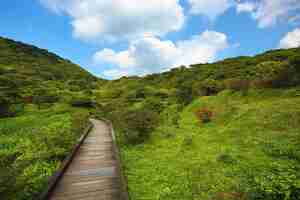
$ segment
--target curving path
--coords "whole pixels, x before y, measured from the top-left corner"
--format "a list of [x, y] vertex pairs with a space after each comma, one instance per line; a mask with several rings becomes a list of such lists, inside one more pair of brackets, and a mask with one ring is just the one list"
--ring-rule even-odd
[[94, 125], [93, 129], [91, 131], [80, 147], [73, 160], [60, 180], [54, 190], [49, 200], [121, 200], [121, 188], [120, 177], [118, 173], [117, 161], [114, 155], [113, 145], [113, 141], [109, 126], [104, 122], [97, 120], [91, 120]]

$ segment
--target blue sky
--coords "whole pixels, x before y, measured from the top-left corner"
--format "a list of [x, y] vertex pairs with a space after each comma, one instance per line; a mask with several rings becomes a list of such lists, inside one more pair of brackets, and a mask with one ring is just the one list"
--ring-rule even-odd
[[0, 23], [0, 36], [2, 36], [32, 44], [49, 50], [80, 65], [97, 76], [112, 79], [125, 75], [141, 75], [165, 71], [177, 66], [198, 63], [213, 62], [224, 58], [245, 55], [253, 55], [270, 49], [295, 47], [300, 46], [300, 0], [247, 0], [243, 1], [223, 0], [116, 0], [105, 1], [101, 0], [5, 0], [1, 2]]

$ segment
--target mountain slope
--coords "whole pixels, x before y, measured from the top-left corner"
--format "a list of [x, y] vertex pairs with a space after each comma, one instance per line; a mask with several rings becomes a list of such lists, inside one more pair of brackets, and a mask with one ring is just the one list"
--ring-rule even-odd
[[89, 122], [89, 110], [84, 108], [78, 108], [71, 105], [73, 101], [83, 96], [86, 97], [85, 105], [91, 102], [92, 91], [101, 81], [77, 65], [54, 54], [39, 48], [4, 38], [0, 38], [0, 150], [0, 199], [13, 200], [34, 200], [47, 186], [48, 178], [56, 172], [65, 156], [69, 155], [72, 148], [77, 142]]
[[38, 48], [30, 45], [8, 39], [2, 38], [0, 36], [0, 67], [2, 74], [6, 72], [10, 74], [13, 73], [18, 77], [20, 77], [28, 79], [28, 75], [33, 78], [43, 80], [59, 80], [82, 79], [92, 79], [94, 78], [91, 74], [84, 70], [79, 66], [72, 63], [71, 62], [60, 57], [43, 49]]
[[191, 67], [180, 67], [164, 73], [149, 75], [145, 77], [124, 77], [118, 80], [111, 81], [98, 90], [97, 97], [98, 103], [104, 105], [99, 112], [99, 116], [103, 116], [112, 120], [117, 131], [122, 157], [124, 171], [127, 177], [130, 196], [134, 200], [144, 199], [185, 200], [195, 199], [208, 200], [299, 200], [300, 192], [300, 175], [299, 171], [300, 157], [299, 141], [300, 135], [300, 48], [283, 50], [274, 50], [252, 57], [237, 57], [210, 64], [198, 64]]
[[10, 115], [11, 105], [22, 103], [29, 103], [42, 101], [47, 102], [55, 102], [61, 100], [67, 102], [72, 98], [78, 96], [84, 96], [85, 93], [91, 93], [91, 90], [96, 87], [101, 80], [92, 75], [79, 66], [71, 62], [45, 50], [23, 43], [0, 37], [0, 115], [6, 116]]

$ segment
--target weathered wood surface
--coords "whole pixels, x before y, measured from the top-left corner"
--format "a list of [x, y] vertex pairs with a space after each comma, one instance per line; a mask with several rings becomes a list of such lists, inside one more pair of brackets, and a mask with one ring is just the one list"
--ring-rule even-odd
[[117, 161], [115, 157], [112, 137], [110, 127], [104, 122], [96, 120], [91, 120], [94, 126], [76, 154], [72, 162], [55, 188], [49, 200], [118, 200], [122, 199], [121, 194], [121, 180], [118, 168]]

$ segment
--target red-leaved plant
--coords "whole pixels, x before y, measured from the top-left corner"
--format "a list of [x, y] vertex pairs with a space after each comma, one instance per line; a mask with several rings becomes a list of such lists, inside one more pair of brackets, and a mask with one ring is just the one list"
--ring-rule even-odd
[[207, 123], [211, 121], [213, 116], [213, 112], [210, 110], [206, 108], [200, 108], [202, 109], [198, 109], [195, 113], [198, 120], [202, 123]]

